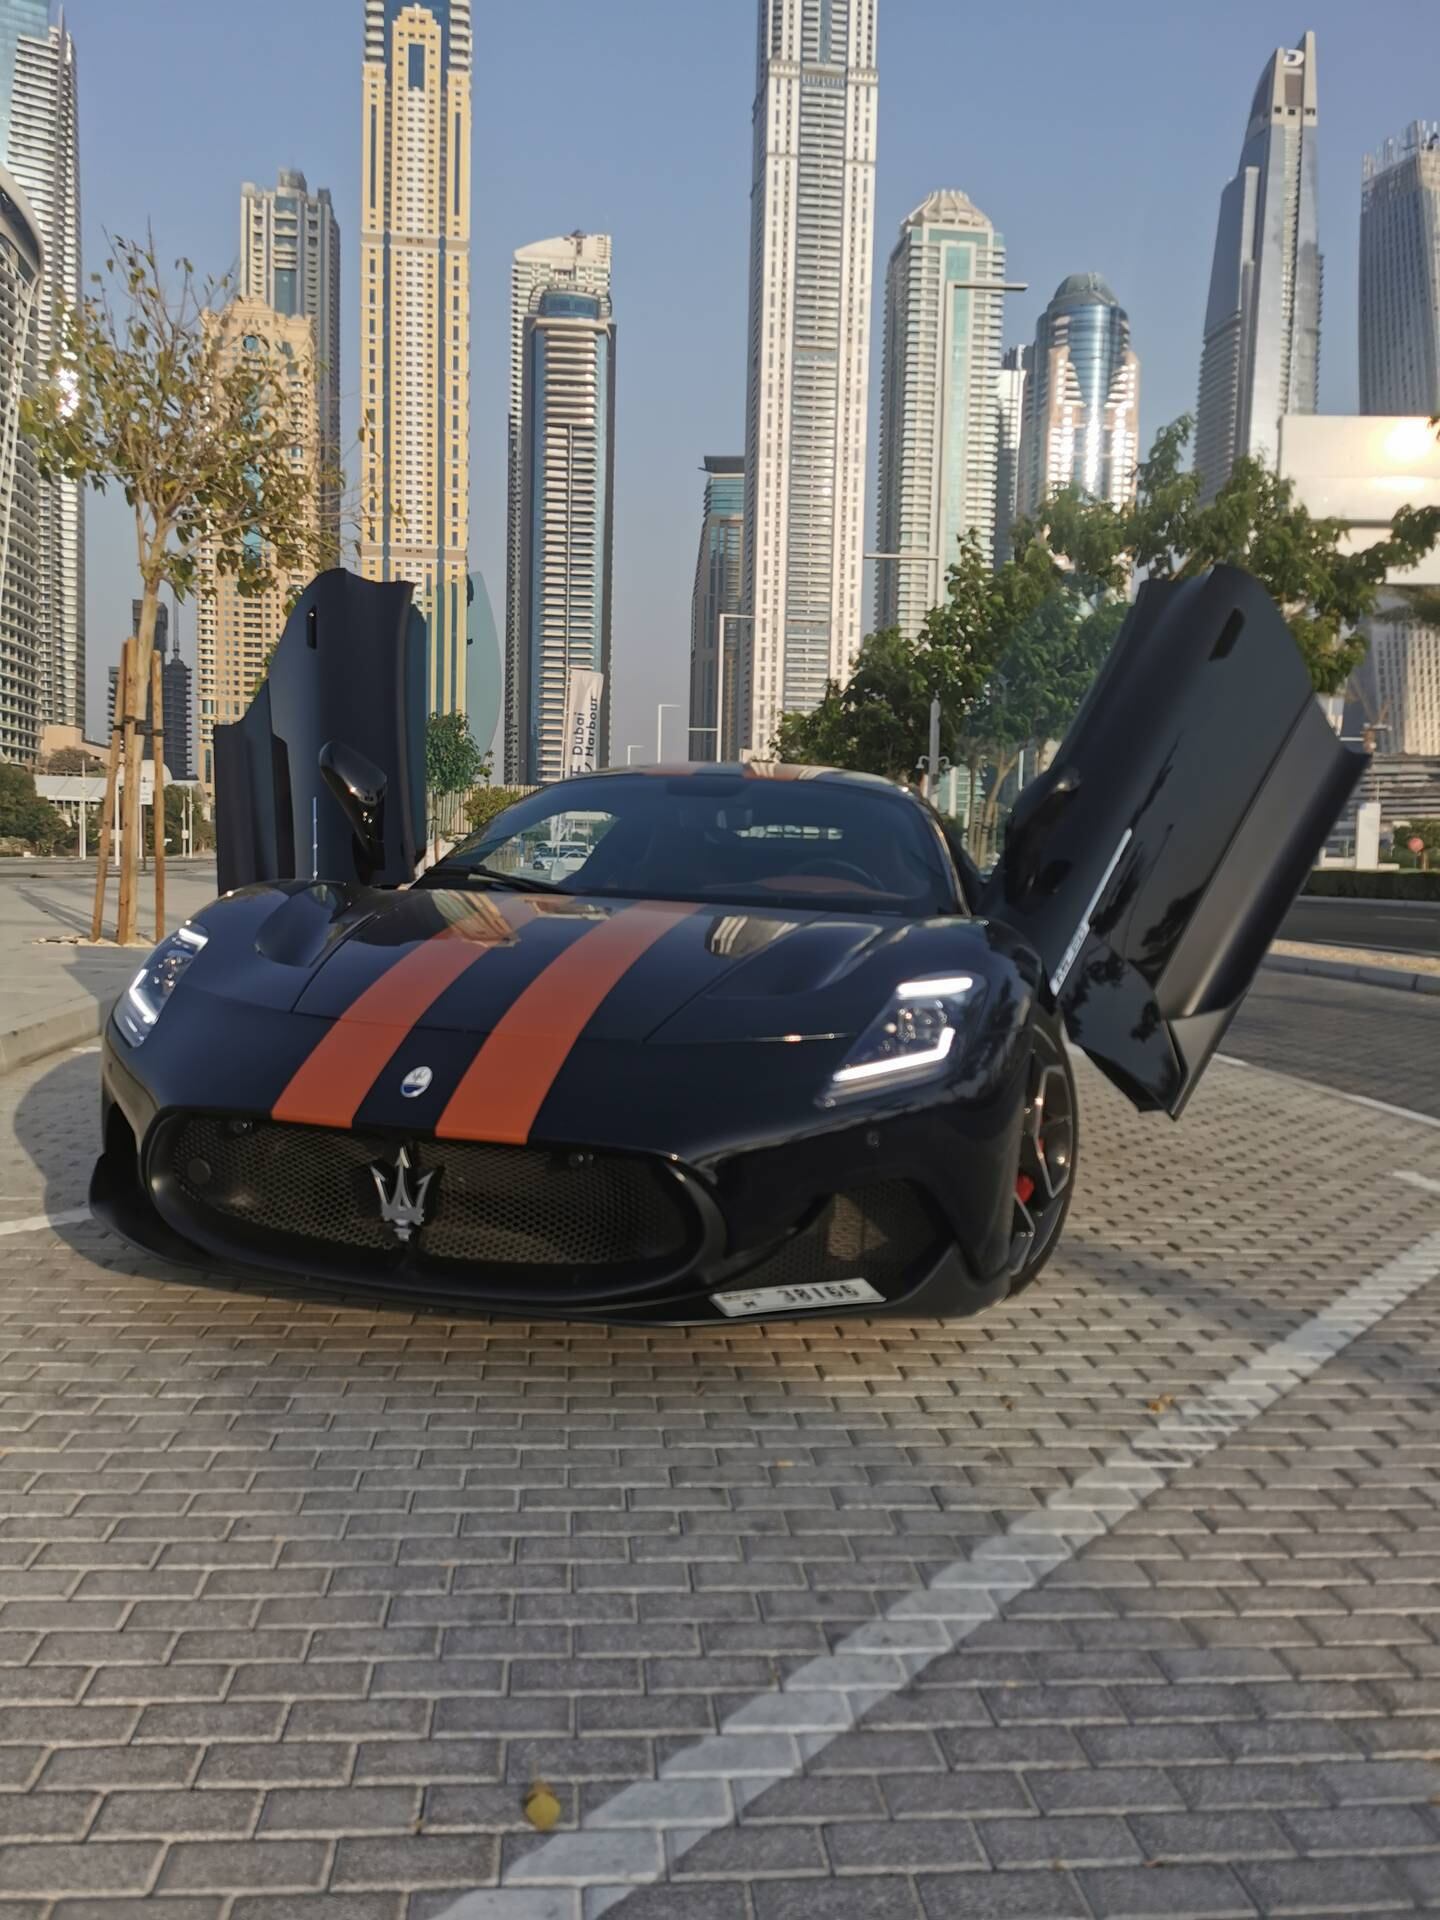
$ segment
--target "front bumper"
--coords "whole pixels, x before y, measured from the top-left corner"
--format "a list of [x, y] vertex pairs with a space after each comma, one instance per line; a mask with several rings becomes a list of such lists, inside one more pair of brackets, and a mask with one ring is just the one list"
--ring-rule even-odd
[[[1007, 1291], [1011, 1196], [1023, 1098], [1023, 1059], [962, 1099], [944, 1091], [900, 1110], [832, 1114], [803, 1134], [769, 1125], [764, 1138], [689, 1141], [690, 1153], [615, 1145], [614, 1135], [512, 1148], [471, 1148], [389, 1128], [343, 1134], [275, 1126], [262, 1114], [216, 1111], [197, 1102], [192, 1073], [176, 1075], [156, 1036], [137, 1054], [106, 1029], [102, 1069], [104, 1149], [92, 1182], [91, 1207], [117, 1231], [152, 1253], [187, 1265], [297, 1278], [513, 1315], [673, 1324], [731, 1323], [714, 1303], [715, 1292], [866, 1277], [883, 1297], [870, 1313], [963, 1314], [989, 1305]], [[400, 1145], [410, 1149], [415, 1177], [438, 1171], [432, 1217], [404, 1243], [383, 1227], [374, 1165], [390, 1184]], [[630, 1198], [600, 1260], [548, 1228], [563, 1214], [567, 1180], [581, 1196], [567, 1211], [593, 1217], [614, 1209], [617, 1183]], [[530, 1211], [545, 1246], [515, 1244], [525, 1208], [507, 1213], [509, 1241], [494, 1239], [496, 1212], [517, 1187], [542, 1200]], [[226, 1138], [267, 1143], [253, 1159], [228, 1171], [220, 1191], [191, 1176], [223, 1159]], [[321, 1207], [294, 1229], [310, 1176], [329, 1180]], [[458, 1164], [464, 1154], [514, 1157], [478, 1177]], [[676, 1229], [657, 1227], [644, 1209], [647, 1188], [660, 1197]], [[595, 1167], [625, 1170], [625, 1180], [594, 1189]], [[626, 1224], [643, 1227], [642, 1245], [625, 1249]]]

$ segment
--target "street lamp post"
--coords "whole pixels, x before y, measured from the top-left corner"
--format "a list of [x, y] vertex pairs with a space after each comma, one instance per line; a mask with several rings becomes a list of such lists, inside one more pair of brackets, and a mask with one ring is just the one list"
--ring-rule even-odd
[[627, 746], [626, 751], [627, 755], [626, 766], [631, 765], [634, 752], [639, 751], [643, 751], [643, 744], [638, 743]]

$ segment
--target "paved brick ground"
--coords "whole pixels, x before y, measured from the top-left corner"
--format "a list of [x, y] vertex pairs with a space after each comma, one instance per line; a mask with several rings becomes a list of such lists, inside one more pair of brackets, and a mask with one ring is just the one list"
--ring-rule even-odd
[[[819, 1323], [696, 1334], [501, 1324], [254, 1290], [151, 1269], [90, 1226], [0, 1238], [0, 1920], [98, 1920], [149, 1905], [167, 1920], [433, 1920], [539, 1845], [519, 1805], [537, 1775], [555, 1788], [565, 1827], [714, 1734], [727, 1717], [1095, 1464], [1440, 1226], [1440, 1195], [1394, 1179], [1404, 1169], [1440, 1180], [1440, 1135], [1263, 1074], [1216, 1068], [1181, 1128], [1141, 1119], [1087, 1078], [1081, 1196], [1065, 1250], [1033, 1297], [969, 1323]], [[617, 1909], [627, 1920], [922, 1920], [1440, 1911], [1440, 1284], [1431, 1286], [870, 1713]], [[93, 1055], [0, 1079], [0, 1222], [76, 1206], [91, 1155]]]
[[1368, 986], [1262, 970], [1223, 1044], [1225, 1053], [1256, 1063], [1440, 1118], [1440, 999]]

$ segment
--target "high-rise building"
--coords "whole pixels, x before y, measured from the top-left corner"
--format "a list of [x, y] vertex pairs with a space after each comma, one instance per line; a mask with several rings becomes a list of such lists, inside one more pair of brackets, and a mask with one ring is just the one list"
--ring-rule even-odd
[[[35, 365], [40, 379], [62, 343], [65, 312], [80, 302], [82, 287], [76, 50], [61, 13], [52, 25], [45, 0], [0, 0], [0, 155], [28, 201], [45, 250], [45, 268], [33, 311]], [[40, 723], [83, 726], [85, 690], [84, 493], [77, 481], [36, 481], [36, 645]]]
[[545, 287], [535, 293], [525, 327], [521, 497], [522, 522], [519, 685], [523, 730], [518, 779], [522, 785], [557, 779], [565, 770], [565, 719], [570, 673], [587, 669], [605, 674], [597, 764], [609, 762], [611, 603], [614, 471], [615, 329], [609, 296]]
[[[340, 367], [341, 259], [340, 230], [327, 187], [311, 193], [304, 172], [281, 168], [273, 189], [245, 183], [241, 191], [241, 244], [238, 292], [284, 316], [305, 315], [313, 322], [317, 349], [317, 415], [322, 462], [328, 479], [340, 472]], [[323, 517], [338, 548], [340, 502], [337, 484], [324, 487], [322, 498]]]
[[877, 563], [875, 627], [899, 627], [910, 637], [918, 633], [928, 611], [944, 597], [946, 569], [959, 559], [961, 542], [972, 535], [993, 559], [997, 502], [998, 427], [996, 382], [1000, 367], [1005, 283], [1005, 243], [988, 218], [960, 191], [934, 192], [903, 221], [886, 275], [877, 547], [881, 553], [907, 556]]
[[507, 559], [503, 745], [502, 758], [506, 779], [517, 782], [526, 751], [527, 718], [521, 695], [521, 560], [523, 541], [522, 479], [525, 408], [526, 326], [538, 293], [549, 287], [609, 298], [611, 291], [612, 242], [609, 235], [577, 232], [524, 246], [513, 255], [511, 277], [507, 495]]
[[740, 455], [706, 455], [702, 466], [706, 476], [702, 528], [692, 597], [688, 758], [696, 762], [734, 758], [737, 720], [736, 664], [740, 633], [745, 475], [744, 457]]
[[[200, 554], [202, 578], [197, 600], [197, 686], [199, 705], [199, 779], [207, 789], [214, 789], [214, 726], [240, 720], [265, 672], [268, 659], [284, 628], [287, 606], [309, 582], [307, 570], [281, 575], [265, 593], [242, 596], [234, 574], [214, 572], [208, 553]], [[289, 421], [299, 458], [309, 463], [314, 515], [319, 516], [320, 449], [318, 435], [318, 399], [311, 371], [315, 358], [314, 324], [306, 315], [279, 315], [260, 301], [237, 299], [209, 323], [223, 330], [223, 349], [216, 369], [222, 379], [249, 355], [261, 355], [270, 369], [289, 363]]]
[[743, 749], [764, 756], [783, 712], [813, 709], [830, 679], [847, 680], [861, 643], [868, 379], [877, 112], [877, 0], [758, 0], [757, 94], [754, 103], [747, 361], [746, 500], [740, 691]]
[[1065, 278], [1040, 317], [1025, 368], [1018, 504], [1020, 513], [1032, 513], [1054, 492], [1073, 487], [1092, 498], [1120, 505], [1133, 496], [1138, 459], [1139, 363], [1131, 345], [1128, 316], [1103, 278], [1096, 273], [1079, 273]]
[[1249, 456], [1274, 466], [1281, 416], [1317, 410], [1323, 263], [1318, 244], [1317, 68], [1314, 33], [1307, 32], [1296, 49], [1277, 49], [1266, 64], [1254, 96], [1237, 172], [1222, 192], [1205, 320], [1195, 437], [1195, 465], [1207, 499], [1224, 484], [1236, 459]]
[[1024, 400], [1029, 354], [1028, 347], [1017, 345], [1005, 350], [996, 379], [997, 430], [998, 434], [995, 534], [995, 560], [998, 567], [1012, 557], [1011, 542], [1013, 525], [1019, 510], [1020, 461]]
[[16, 180], [0, 166], [0, 760], [34, 764], [40, 728], [37, 641], [36, 521], [38, 478], [30, 445], [17, 434], [20, 400], [34, 372], [34, 310], [43, 274], [44, 250], [35, 219]]
[[429, 704], [434, 712], [465, 710], [468, 521], [471, 48], [471, 0], [365, 0], [361, 206], [360, 366], [358, 384], [367, 426], [362, 478], [360, 572], [368, 578], [410, 580], [429, 631]]
[[1360, 243], [1359, 346], [1360, 409], [1364, 414], [1440, 414], [1440, 124], [1417, 121], [1363, 162]]
[[[170, 650], [169, 609], [163, 600], [157, 605], [154, 635], [155, 652], [161, 662], [161, 686], [164, 763], [173, 781], [194, 780], [192, 669], [181, 658], [177, 631], [173, 654]], [[108, 717], [111, 728], [115, 723], [119, 686], [119, 664], [108, 669]], [[143, 690], [142, 733], [149, 734], [151, 723], [149, 686]], [[131, 635], [139, 631], [142, 603], [138, 598], [131, 603]]]

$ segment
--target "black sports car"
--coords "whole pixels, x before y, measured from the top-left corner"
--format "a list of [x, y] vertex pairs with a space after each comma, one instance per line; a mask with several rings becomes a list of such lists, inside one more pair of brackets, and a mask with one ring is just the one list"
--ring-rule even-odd
[[526, 796], [414, 881], [420, 800], [413, 716], [424, 711], [423, 643], [404, 590], [326, 574], [300, 604], [247, 720], [217, 733], [223, 896], [157, 948], [113, 1010], [103, 1048], [103, 1150], [91, 1190], [94, 1209], [141, 1246], [190, 1264], [217, 1262], [453, 1297], [500, 1312], [695, 1322], [824, 1311], [967, 1313], [1030, 1284], [1056, 1243], [1074, 1183], [1078, 1114], [1064, 1031], [1140, 1107], [1180, 1113], [1363, 764], [1327, 726], [1286, 626], [1256, 582], [1221, 568], [1193, 582], [1146, 588], [1051, 768], [1020, 795], [996, 872], [982, 881], [944, 819], [908, 790], [864, 775], [756, 764], [647, 768], [574, 777]]

